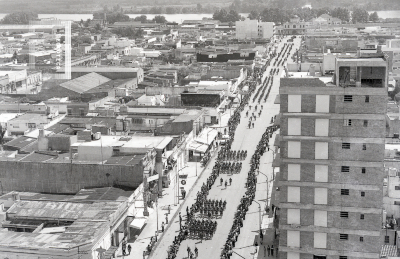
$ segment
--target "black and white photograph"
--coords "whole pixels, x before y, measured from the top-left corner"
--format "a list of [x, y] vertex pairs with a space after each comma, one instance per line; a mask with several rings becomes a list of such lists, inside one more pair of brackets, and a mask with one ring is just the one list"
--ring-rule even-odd
[[147, 0], [0, 0], [0, 259], [400, 259], [400, 137], [400, 0]]

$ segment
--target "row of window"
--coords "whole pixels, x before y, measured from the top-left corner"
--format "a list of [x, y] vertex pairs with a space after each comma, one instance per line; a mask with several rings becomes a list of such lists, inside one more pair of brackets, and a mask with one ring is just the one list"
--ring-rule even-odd
[[[329, 113], [330, 97], [329, 95], [316, 95], [316, 112], [319, 113]], [[288, 112], [295, 112], [293, 113], [301, 112], [301, 95], [288, 95]], [[353, 95], [344, 95], [343, 98], [343, 102], [353, 102]], [[370, 101], [370, 96], [366, 95], [364, 98], [365, 103], [369, 103]]]
[[[351, 119], [344, 119], [344, 124], [342, 125], [347, 126], [352, 126], [353, 122], [353, 120]], [[364, 127], [368, 127], [368, 120], [363, 120], [363, 125]]]
[[[314, 188], [314, 204], [325, 205], [329, 204], [328, 203], [328, 188]], [[301, 201], [300, 202], [301, 192], [300, 194], [301, 187], [297, 186], [288, 186], [287, 197], [287, 202], [290, 203], [300, 203]], [[341, 195], [346, 196], [350, 195], [350, 189], [340, 189]], [[366, 196], [366, 192], [361, 190], [360, 194], [361, 198]]]
[[[341, 172], [350, 172], [350, 167], [348, 166], [341, 166]], [[361, 173], [364, 174], [366, 173], [366, 168], [364, 167], [361, 168]]]
[[[315, 182], [328, 182], [328, 166], [326, 165], [315, 165]], [[301, 169], [300, 168], [300, 164], [288, 164], [288, 178], [287, 176], [288, 181], [300, 181], [301, 177], [300, 176]], [[341, 172], [350, 172], [350, 167], [348, 166], [341, 166]], [[361, 171], [362, 174], [366, 174], [366, 168], [362, 166]], [[400, 185], [399, 188], [400, 190]]]
[[[288, 118], [288, 127], [287, 125], [288, 133], [287, 131], [288, 136], [300, 136], [301, 134], [301, 125], [302, 123], [301, 118]], [[315, 119], [315, 136], [329, 136], [329, 119]], [[355, 120], [351, 119], [344, 119], [343, 122], [343, 126], [349, 127], [354, 125]], [[368, 127], [368, 120], [363, 120], [363, 125], [364, 127]]]
[[[314, 151], [315, 155], [315, 159], [328, 159], [328, 157], [329, 147], [328, 142], [315, 142], [315, 146]], [[287, 156], [289, 158], [301, 158], [301, 142], [299, 141], [288, 141]], [[345, 142], [344, 141], [341, 145], [342, 149], [351, 149], [351, 143]], [[367, 145], [366, 143], [362, 143], [361, 151], [362, 150], [364, 151], [367, 150]]]
[[[353, 96], [351, 95], [344, 95], [344, 97], [343, 101], [346, 102], [352, 102], [353, 100]], [[369, 95], [366, 95], [365, 98], [365, 103], [369, 103], [370, 99]]]
[[[342, 149], [351, 149], [351, 143], [345, 142], [343, 142], [342, 145]], [[367, 150], [367, 145], [368, 144], [364, 143], [362, 145], [362, 150]]]
[[[350, 190], [348, 189], [341, 189], [341, 195], [349, 195], [350, 194]], [[361, 196], [361, 197], [365, 197], [365, 192], [363, 191], [360, 192]]]
[[[321, 249], [326, 249], [327, 247], [327, 233], [315, 232], [314, 233], [314, 240], [313, 244], [314, 248]], [[290, 247], [300, 247], [300, 231], [296, 231], [288, 230], [287, 233], [287, 246]], [[341, 233], [339, 235], [339, 240], [349, 240], [349, 234]], [[360, 243], [364, 241], [364, 237], [363, 236], [359, 236]], [[289, 258], [293, 258], [292, 256], [288, 257]]]

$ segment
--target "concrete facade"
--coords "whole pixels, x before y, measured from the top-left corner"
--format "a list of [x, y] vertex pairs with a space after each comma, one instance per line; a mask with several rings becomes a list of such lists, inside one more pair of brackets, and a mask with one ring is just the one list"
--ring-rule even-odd
[[236, 37], [239, 39], [249, 39], [262, 38], [269, 39], [273, 37], [275, 33], [275, 24], [272, 22], [262, 22], [258, 20], [253, 20], [247, 19], [243, 21], [236, 21]]
[[385, 122], [387, 91], [387, 61], [374, 59], [372, 63], [362, 59], [346, 59], [345, 63], [337, 60], [337, 78], [343, 78], [341, 66], [356, 66], [365, 66], [359, 70], [378, 72], [371, 77], [382, 83], [378, 85], [367, 85], [366, 76], [359, 72], [355, 81], [358, 87], [341, 87], [344, 81], [337, 80], [336, 85], [323, 83], [318, 79], [293, 78], [281, 79], [280, 97], [281, 109], [281, 136], [280, 140], [281, 156], [279, 187], [280, 210], [279, 229], [279, 258], [319, 258], [378, 258], [382, 243], [381, 237], [382, 217], [383, 181], [384, 176]]

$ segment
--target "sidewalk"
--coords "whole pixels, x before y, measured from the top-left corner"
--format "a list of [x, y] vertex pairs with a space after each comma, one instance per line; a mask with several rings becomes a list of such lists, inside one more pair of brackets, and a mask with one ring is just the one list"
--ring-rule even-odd
[[[129, 243], [132, 248], [131, 254], [123, 256], [121, 246], [116, 254], [116, 258], [139, 259], [143, 259], [143, 253], [150, 242], [151, 237], [153, 237], [157, 231], [157, 211], [154, 206], [153, 212], [149, 216], [145, 225], [139, 236], [135, 238], [131, 236], [131, 240], [127, 242], [127, 247]], [[170, 225], [175, 214], [184, 200], [181, 199], [177, 205], [175, 194], [177, 187], [175, 185], [175, 179], [173, 178], [169, 187], [162, 190], [162, 197], [158, 199], [158, 225], [159, 233], [157, 238], [159, 242], [162, 237], [161, 228], [162, 222], [166, 222], [166, 215], [168, 218], [168, 224], [165, 224], [164, 234], [166, 232]], [[202, 167], [200, 162], [186, 162], [186, 168], [182, 169], [179, 173], [188, 175], [185, 185], [179, 184], [179, 188], [183, 187], [186, 191], [186, 196], [188, 196], [190, 190], [203, 171], [204, 167]], [[169, 215], [167, 215], [168, 211], [168, 205], [170, 205], [171, 210]], [[197, 177], [196, 174], [196, 164], [197, 166]]]

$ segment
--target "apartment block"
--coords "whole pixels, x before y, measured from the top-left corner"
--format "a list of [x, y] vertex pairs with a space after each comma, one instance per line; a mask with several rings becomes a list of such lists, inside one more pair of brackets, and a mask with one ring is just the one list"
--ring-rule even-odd
[[270, 39], [274, 36], [275, 32], [275, 24], [272, 22], [262, 22], [258, 20], [253, 20], [247, 19], [243, 21], [236, 21], [235, 25], [236, 29], [236, 37], [239, 39], [254, 39], [259, 38]]
[[279, 242], [279, 258], [296, 259], [347, 259], [378, 258], [383, 240], [381, 234], [384, 167], [385, 133], [385, 120], [387, 97], [387, 81], [388, 75], [387, 62], [384, 57], [375, 55], [375, 57], [336, 58], [336, 70], [333, 80], [316, 78], [298, 78], [294, 77], [281, 79], [280, 93], [281, 127], [280, 147], [281, 151], [279, 189], [280, 193]]

